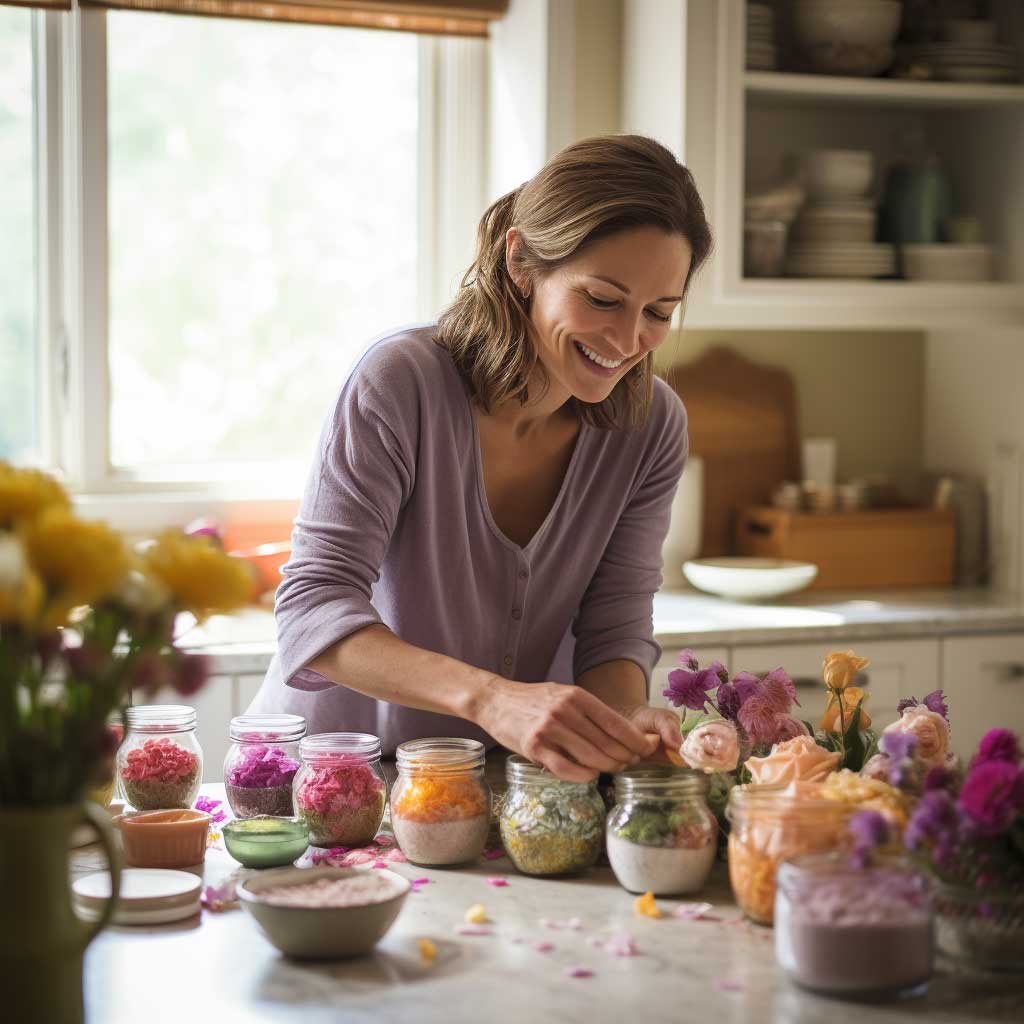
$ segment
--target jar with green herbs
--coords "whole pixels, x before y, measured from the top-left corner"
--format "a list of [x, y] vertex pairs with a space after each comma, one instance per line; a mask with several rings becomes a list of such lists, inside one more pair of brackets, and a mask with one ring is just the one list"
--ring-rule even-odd
[[562, 781], [545, 769], [518, 755], [511, 755], [506, 762], [507, 791], [502, 803], [499, 821], [501, 837], [506, 851], [518, 870], [527, 875], [552, 876], [580, 872], [593, 865], [601, 853], [604, 831], [605, 808], [595, 782], [577, 783]]
[[705, 883], [714, 861], [716, 851], [717, 823], [706, 801], [709, 783], [706, 775], [691, 770], [669, 767], [639, 767], [626, 770], [615, 776], [615, 804], [608, 816], [606, 828], [607, 854], [615, 876], [623, 887], [631, 892], [670, 896], [697, 892]]

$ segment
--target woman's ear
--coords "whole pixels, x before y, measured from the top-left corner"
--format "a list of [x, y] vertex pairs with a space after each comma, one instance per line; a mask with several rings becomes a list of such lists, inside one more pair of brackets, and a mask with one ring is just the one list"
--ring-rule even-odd
[[520, 265], [523, 244], [521, 236], [517, 228], [513, 226], [508, 229], [505, 236], [506, 252], [506, 265], [509, 275], [524, 301], [530, 294], [529, 282], [521, 270]]

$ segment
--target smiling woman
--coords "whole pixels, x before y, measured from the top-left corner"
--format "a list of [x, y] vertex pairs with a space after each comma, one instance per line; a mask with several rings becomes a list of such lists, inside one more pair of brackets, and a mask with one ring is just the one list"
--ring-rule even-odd
[[672, 712], [646, 706], [646, 682], [660, 653], [652, 633], [652, 599], [661, 582], [660, 551], [687, 448], [685, 410], [671, 389], [653, 377], [652, 354], [666, 339], [674, 310], [710, 249], [710, 234], [691, 175], [658, 142], [638, 136], [610, 136], [579, 142], [557, 155], [532, 180], [492, 204], [480, 222], [476, 257], [455, 300], [436, 323], [391, 333], [372, 342], [349, 376], [327, 421], [293, 536], [293, 555], [277, 594], [278, 654], [250, 711], [290, 711], [308, 718], [310, 732], [353, 730], [379, 734], [385, 754], [405, 740], [428, 736], [462, 736], [505, 745], [568, 781], [581, 782], [680, 744], [679, 721]]

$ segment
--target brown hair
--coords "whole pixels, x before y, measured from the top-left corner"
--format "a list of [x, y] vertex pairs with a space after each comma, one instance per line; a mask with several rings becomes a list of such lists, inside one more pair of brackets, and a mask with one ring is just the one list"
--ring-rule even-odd
[[[608, 135], [582, 140], [557, 153], [532, 179], [498, 199], [485, 211], [478, 226], [476, 256], [463, 278], [455, 299], [439, 318], [435, 340], [448, 350], [475, 398], [486, 411], [512, 397], [528, 402], [528, 383], [535, 370], [543, 372], [531, 333], [528, 301], [521, 296], [506, 266], [506, 231], [517, 226], [523, 245], [518, 268], [530, 279], [553, 271], [592, 242], [631, 228], [654, 226], [684, 237], [693, 251], [683, 293], [711, 250], [711, 234], [692, 174], [662, 144], [641, 135]], [[623, 377], [604, 401], [592, 405], [573, 400], [580, 418], [594, 426], [612, 430], [643, 424], [650, 406], [653, 383], [653, 352], [649, 354]]]

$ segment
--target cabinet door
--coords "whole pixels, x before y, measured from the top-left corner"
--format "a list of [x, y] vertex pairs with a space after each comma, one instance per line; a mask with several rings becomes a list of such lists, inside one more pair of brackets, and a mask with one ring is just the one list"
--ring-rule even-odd
[[[674, 708], [672, 704], [663, 696], [663, 691], [668, 685], [668, 674], [679, 666], [679, 658], [680, 650], [664, 650], [661, 658], [652, 673], [648, 698], [648, 703], [652, 706]], [[726, 647], [693, 648], [701, 666], [706, 667], [716, 660], [729, 668], [729, 651]]]
[[193, 696], [183, 697], [170, 688], [164, 688], [149, 696], [135, 691], [132, 695], [132, 703], [149, 705], [164, 704], [187, 705], [195, 709], [197, 718], [196, 736], [203, 752], [203, 783], [218, 783], [222, 781], [223, 762], [230, 744], [229, 725], [233, 713], [234, 681], [231, 676], [215, 675], [210, 677], [203, 689]]
[[248, 674], [235, 677], [234, 714], [239, 715], [244, 714], [263, 683], [265, 674]]
[[900, 698], [915, 695], [919, 698], [939, 685], [939, 644], [937, 640], [865, 641], [848, 641], [835, 639], [822, 643], [790, 645], [737, 646], [732, 648], [732, 672], [747, 671], [760, 675], [782, 666], [794, 680], [800, 705], [795, 711], [797, 717], [817, 727], [826, 703], [827, 691], [822, 678], [824, 655], [833, 650], [854, 649], [859, 657], [868, 657], [871, 662], [855, 683], [863, 687], [869, 695], [867, 706], [872, 719], [872, 728], [876, 733], [898, 717], [896, 707]]
[[963, 758], [969, 758], [975, 751], [980, 739], [988, 729], [999, 726], [1011, 729], [1018, 733], [1024, 732], [1024, 634], [991, 636], [943, 638], [942, 643], [942, 681], [949, 705], [954, 750]]

